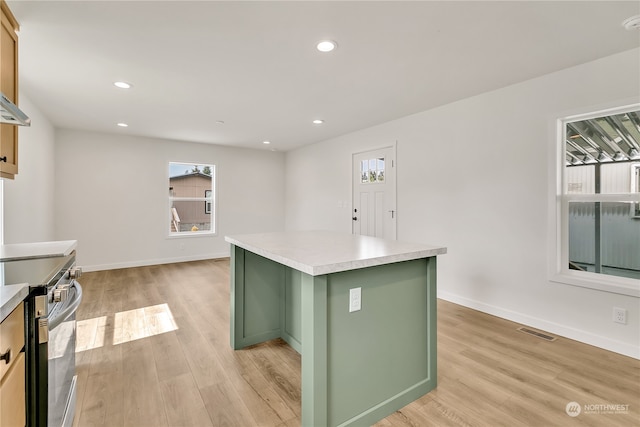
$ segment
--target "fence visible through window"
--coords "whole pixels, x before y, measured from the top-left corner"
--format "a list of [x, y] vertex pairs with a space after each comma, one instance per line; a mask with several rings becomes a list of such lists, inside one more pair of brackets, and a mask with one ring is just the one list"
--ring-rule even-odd
[[585, 119], [566, 123], [564, 136], [565, 150], [565, 161], [563, 201], [567, 219], [567, 240], [569, 269], [616, 276], [640, 279], [640, 211], [636, 196], [640, 191], [640, 111], [631, 111], [623, 113]]

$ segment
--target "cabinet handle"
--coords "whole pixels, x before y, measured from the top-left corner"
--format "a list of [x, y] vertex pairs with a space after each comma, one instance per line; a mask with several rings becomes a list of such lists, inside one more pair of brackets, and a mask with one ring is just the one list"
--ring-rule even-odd
[[7, 162], [7, 156], [2, 156], [4, 157], [0, 157], [0, 162]]
[[5, 364], [9, 364], [11, 359], [11, 348], [9, 348], [5, 353], [0, 355], [0, 360], [4, 360], [5, 362]]

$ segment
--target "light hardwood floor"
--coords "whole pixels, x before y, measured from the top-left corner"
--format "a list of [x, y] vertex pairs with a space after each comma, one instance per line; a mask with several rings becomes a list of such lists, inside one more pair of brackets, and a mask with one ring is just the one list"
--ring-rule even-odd
[[[277, 340], [234, 352], [229, 345], [229, 260], [211, 260], [194, 262], [87, 273], [80, 279], [84, 289], [84, 299], [78, 311], [78, 341], [77, 362], [79, 382], [75, 426], [198, 426], [300, 426], [300, 356], [282, 341]], [[562, 338], [548, 342], [517, 331], [517, 324], [440, 300], [438, 304], [438, 388], [377, 423], [377, 427], [404, 426], [640, 426], [640, 361]], [[566, 405], [575, 401], [588, 410], [573, 418], [566, 414]], [[619, 413], [608, 413], [612, 408], [598, 405], [618, 405]]]

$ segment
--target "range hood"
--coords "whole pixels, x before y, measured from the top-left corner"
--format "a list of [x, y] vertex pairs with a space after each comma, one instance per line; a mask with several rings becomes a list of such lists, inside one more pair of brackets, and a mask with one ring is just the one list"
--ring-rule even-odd
[[21, 126], [30, 126], [32, 120], [25, 114], [14, 104], [0, 91], [0, 123], [3, 123]]

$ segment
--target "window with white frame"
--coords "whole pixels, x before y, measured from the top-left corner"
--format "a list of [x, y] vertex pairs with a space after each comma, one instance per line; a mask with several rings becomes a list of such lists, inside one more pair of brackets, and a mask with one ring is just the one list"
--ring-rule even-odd
[[179, 163], [169, 162], [169, 231], [170, 235], [177, 235], [210, 234], [215, 233], [215, 165], [207, 164]]
[[558, 134], [560, 159], [558, 167], [559, 190], [556, 222], [557, 238], [555, 279], [561, 282], [630, 295], [640, 296], [640, 216], [638, 210], [640, 197], [640, 104], [629, 107], [565, 118], [559, 121]]

